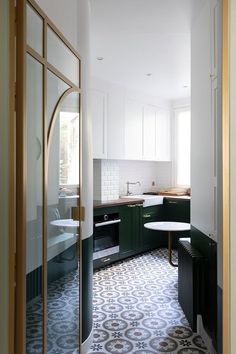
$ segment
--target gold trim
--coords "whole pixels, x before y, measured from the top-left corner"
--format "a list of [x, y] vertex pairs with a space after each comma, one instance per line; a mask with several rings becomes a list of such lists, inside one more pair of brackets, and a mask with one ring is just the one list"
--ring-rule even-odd
[[27, 44], [26, 45], [26, 49], [27, 53], [29, 53], [32, 57], [38, 61], [43, 65], [47, 64], [46, 63], [46, 60], [43, 58], [45, 57], [43, 57], [31, 47]]
[[47, 66], [48, 70], [49, 70], [57, 76], [63, 81], [75, 90], [79, 92], [81, 92], [80, 88], [72, 82], [67, 78], [59, 71], [52, 65], [49, 63], [47, 63]]
[[229, 34], [228, 30], [229, 18], [228, 20], [229, 7], [228, 0], [223, 0], [223, 37], [222, 56], [223, 60], [222, 71], [222, 154], [223, 162], [222, 160], [223, 182], [223, 332], [222, 336], [223, 340], [223, 354], [230, 354], [230, 322], [229, 324], [230, 316], [230, 292], [229, 265], [230, 267], [229, 240], [229, 42]]
[[62, 33], [54, 24], [48, 17], [46, 14], [38, 5], [34, 0], [27, 0], [27, 1], [38, 13], [42, 18], [46, 20], [47, 23], [55, 33], [64, 43], [76, 57], [80, 60], [81, 60], [81, 57], [79, 53], [70, 43]]
[[76, 90], [72, 88], [69, 88], [62, 94], [57, 102], [53, 112], [52, 116], [48, 129], [47, 137], [48, 147], [48, 151], [50, 150], [50, 146], [53, 129], [56, 121], [57, 116], [60, 110], [61, 105], [65, 98], [70, 94], [74, 92], [79, 94], [80, 93]]

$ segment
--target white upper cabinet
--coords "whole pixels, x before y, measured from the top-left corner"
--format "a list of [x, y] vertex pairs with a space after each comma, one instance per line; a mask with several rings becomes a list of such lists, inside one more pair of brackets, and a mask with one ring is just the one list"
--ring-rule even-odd
[[170, 161], [171, 159], [171, 129], [170, 114], [170, 110], [158, 109], [156, 113], [156, 160], [159, 161]]
[[145, 105], [143, 108], [143, 159], [146, 160], [156, 160], [156, 107], [149, 105]]
[[161, 108], [153, 104], [147, 104], [141, 101], [141, 97], [135, 98], [126, 93], [124, 88], [115, 84], [105, 82], [101, 82], [94, 80], [94, 88], [91, 92], [91, 109], [93, 124], [93, 158], [98, 159], [112, 159], [135, 160], [160, 161], [170, 161], [170, 110]]
[[125, 159], [125, 93], [118, 88], [112, 87], [109, 92], [108, 101], [108, 109], [107, 132], [107, 159]]
[[107, 159], [107, 94], [101, 91], [95, 90], [91, 90], [91, 110], [93, 126], [93, 158], [98, 159]]
[[125, 119], [125, 159], [130, 160], [142, 160], [143, 153], [142, 144], [142, 134], [143, 136], [142, 125], [143, 108], [141, 103], [131, 100], [127, 100], [126, 104]]
[[137, 101], [127, 100], [126, 105], [125, 132], [125, 155], [126, 159], [144, 160], [153, 161], [170, 161], [171, 158], [170, 153], [171, 148], [170, 147], [171, 142], [170, 139], [171, 134], [170, 115], [170, 111], [166, 109], [166, 110], [153, 105], [143, 104]]

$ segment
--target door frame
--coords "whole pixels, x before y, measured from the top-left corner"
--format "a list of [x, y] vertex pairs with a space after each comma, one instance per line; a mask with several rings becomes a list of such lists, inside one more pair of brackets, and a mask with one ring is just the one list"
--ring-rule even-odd
[[[25, 109], [21, 93], [19, 90], [16, 99], [16, 104], [18, 115], [22, 119], [17, 119], [15, 129], [15, 119], [13, 119], [15, 112], [15, 65], [18, 69], [16, 78], [17, 82], [22, 79], [25, 74], [25, 67], [23, 62], [22, 51], [25, 45], [23, 40], [25, 33], [25, 18], [22, 9], [25, 0], [17, 0], [17, 7], [15, 8], [14, 1], [10, 0], [10, 31], [11, 75], [9, 79], [10, 83], [10, 148], [10, 185], [9, 196], [10, 202], [9, 211], [10, 219], [9, 223], [10, 227], [9, 244], [9, 306], [8, 310], [9, 316], [9, 353], [12, 354], [14, 351], [13, 337], [15, 332], [16, 354], [22, 354], [22, 347], [24, 344], [24, 330], [19, 319], [24, 318], [24, 308], [22, 304], [24, 293], [23, 289], [15, 294], [15, 280], [17, 285], [21, 282], [23, 275], [25, 278], [25, 270], [21, 261], [24, 254], [23, 240], [20, 235], [24, 234], [24, 226], [22, 222], [25, 216], [25, 200], [24, 196], [25, 188], [25, 169], [23, 157], [25, 152], [23, 132], [19, 128], [24, 124], [23, 119]], [[229, 268], [229, 242], [230, 238], [229, 231], [229, 62], [229, 50], [228, 41], [229, 35], [228, 30], [229, 22], [228, 18], [229, 14], [229, 5], [228, 0], [223, 0], [223, 50], [222, 85], [222, 97], [223, 101], [222, 108], [223, 175], [223, 336], [223, 354], [230, 354], [230, 296], [229, 291], [230, 287]], [[17, 30], [16, 55], [15, 52], [15, 15], [17, 11]], [[15, 246], [15, 231], [16, 227], [18, 240], [17, 247], [17, 253]], [[17, 140], [17, 160], [15, 149]], [[17, 198], [15, 198], [15, 190], [17, 187]], [[17, 60], [15, 63], [15, 56], [17, 56]], [[16, 171], [18, 177], [15, 179]]]

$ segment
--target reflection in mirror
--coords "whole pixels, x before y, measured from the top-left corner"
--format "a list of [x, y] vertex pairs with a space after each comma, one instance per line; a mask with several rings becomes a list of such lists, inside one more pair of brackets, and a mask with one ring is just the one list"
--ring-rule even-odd
[[27, 165], [26, 178], [27, 182], [26, 195], [26, 302], [26, 354], [42, 353], [43, 335], [43, 317], [42, 294], [42, 206], [42, 185], [43, 177], [42, 170], [43, 162], [41, 150], [42, 148], [42, 139], [43, 113], [42, 108], [43, 104], [42, 89], [42, 76], [43, 70], [42, 65], [31, 56], [27, 54], [26, 61], [26, 113], [27, 149], [26, 153]]
[[60, 105], [60, 109], [54, 118], [51, 128], [49, 141], [48, 172], [48, 213], [47, 236], [47, 259], [48, 293], [47, 316], [47, 354], [60, 353], [71, 353], [79, 347], [79, 236], [78, 232], [79, 222], [72, 219], [72, 207], [79, 207], [79, 104], [79, 94], [74, 92], [66, 97]]

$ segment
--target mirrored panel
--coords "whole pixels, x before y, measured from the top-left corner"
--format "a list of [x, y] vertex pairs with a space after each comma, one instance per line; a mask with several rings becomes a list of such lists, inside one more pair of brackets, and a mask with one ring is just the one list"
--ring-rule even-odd
[[27, 5], [26, 19], [27, 23], [27, 44], [39, 54], [42, 56], [43, 54], [43, 21], [42, 19], [34, 9], [28, 4]]
[[26, 353], [29, 354], [41, 353], [43, 340], [42, 334], [43, 320], [42, 291], [42, 211], [43, 200], [42, 195], [43, 191], [42, 186], [43, 181], [42, 168], [43, 164], [42, 149], [43, 103], [43, 84], [42, 80], [43, 74], [43, 69], [41, 64], [27, 53], [26, 62], [26, 129], [27, 133], [26, 137], [27, 141], [26, 144], [27, 148], [26, 155], [27, 166], [26, 185], [26, 303]]
[[68, 85], [49, 70], [47, 70], [47, 111], [48, 125], [50, 124], [54, 110], [58, 101], [61, 96], [66, 90], [70, 88], [70, 86]]
[[54, 66], [58, 70], [73, 83], [79, 88], [79, 68], [80, 64], [79, 60], [64, 43], [52, 29], [48, 25], [47, 30], [47, 58], [48, 62]]
[[80, 279], [79, 272], [79, 222], [73, 218], [73, 212], [79, 205], [79, 119], [79, 93], [70, 93], [61, 103], [58, 111], [53, 118], [53, 122], [49, 136], [48, 175], [48, 213], [47, 236], [47, 265], [48, 287], [47, 320], [47, 354], [60, 353], [71, 353], [79, 347], [79, 283]]

